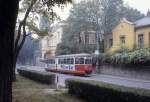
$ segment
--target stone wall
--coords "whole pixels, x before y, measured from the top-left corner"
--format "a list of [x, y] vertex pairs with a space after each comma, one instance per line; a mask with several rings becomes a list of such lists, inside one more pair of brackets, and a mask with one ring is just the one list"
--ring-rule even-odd
[[146, 67], [132, 66], [116, 66], [110, 65], [104, 64], [106, 65], [103, 65], [99, 67], [100, 73], [105, 74], [118, 76], [125, 77], [133, 78], [150, 80], [150, 66]]

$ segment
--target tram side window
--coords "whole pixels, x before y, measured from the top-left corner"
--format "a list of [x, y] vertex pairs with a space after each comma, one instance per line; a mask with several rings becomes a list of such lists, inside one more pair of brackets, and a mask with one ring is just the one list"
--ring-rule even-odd
[[52, 60], [52, 64], [55, 64], [55, 60]]
[[72, 58], [68, 58], [66, 59], [59, 59], [58, 62], [60, 64], [74, 64], [74, 59]]
[[67, 60], [67, 64], [74, 64], [74, 59], [72, 58], [68, 58]]
[[64, 59], [61, 59], [61, 64], [64, 64]]
[[63, 64], [64, 63], [64, 59], [59, 59], [58, 62], [59, 64]]
[[84, 58], [76, 58], [75, 60], [75, 64], [84, 64]]
[[80, 58], [80, 64], [84, 64], [84, 58]]
[[85, 59], [85, 64], [91, 64], [91, 59]]
[[70, 57], [69, 59], [68, 57], [67, 62], [66, 64], [70, 64]]
[[80, 61], [79, 58], [75, 58], [75, 64], [79, 64]]
[[64, 59], [64, 64], [67, 64], [67, 59]]
[[53, 59], [51, 59], [47, 62], [50, 64], [55, 64], [55, 60]]
[[72, 57], [70, 60], [70, 64], [74, 64], [74, 59]]
[[61, 59], [58, 59], [58, 64], [61, 64]]

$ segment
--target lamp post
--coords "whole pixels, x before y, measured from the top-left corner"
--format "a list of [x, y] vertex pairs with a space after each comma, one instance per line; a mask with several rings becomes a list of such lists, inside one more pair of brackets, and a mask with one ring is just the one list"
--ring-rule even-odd
[[96, 49], [94, 53], [96, 60], [96, 67], [95, 72], [97, 73], [99, 68], [97, 67], [99, 67], [99, 63], [98, 58], [100, 54], [100, 50], [99, 52], [100, 46], [99, 42], [100, 38], [99, 40], [99, 34], [97, 30], [96, 33]]
[[[56, 64], [56, 91], [60, 90], [59, 89], [59, 84], [58, 86], [59, 80], [59, 78], [57, 70], [58, 72], [58, 67], [57, 63], [59, 62], [55, 62]], [[55, 59], [55, 61], [56, 61], [56, 60]]]

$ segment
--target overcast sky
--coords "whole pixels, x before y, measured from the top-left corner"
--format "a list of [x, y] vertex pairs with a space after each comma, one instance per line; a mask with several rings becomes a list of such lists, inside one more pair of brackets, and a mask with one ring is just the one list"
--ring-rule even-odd
[[124, 0], [125, 3], [127, 3], [132, 7], [137, 9], [143, 13], [146, 14], [148, 10], [149, 8], [150, 10], [150, 0]]
[[[135, 8], [141, 12], [145, 14], [147, 13], [148, 9], [150, 9], [150, 0], [124, 0], [124, 3], [127, 4], [132, 7]], [[66, 5], [68, 6], [64, 8], [64, 12], [61, 12], [61, 9], [56, 7], [54, 11], [56, 11], [62, 20], [65, 20], [69, 15], [69, 9], [73, 6], [70, 5]], [[78, 1], [82, 1], [80, 0], [74, 0], [77, 2]]]

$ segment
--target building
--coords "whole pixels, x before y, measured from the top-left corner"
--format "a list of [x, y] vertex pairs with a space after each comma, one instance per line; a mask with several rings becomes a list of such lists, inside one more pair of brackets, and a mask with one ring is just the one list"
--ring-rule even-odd
[[63, 24], [61, 24], [63, 23], [59, 24], [54, 27], [53, 27], [52, 31], [47, 35], [49, 36], [45, 36], [40, 42], [40, 46], [42, 55], [42, 58], [47, 58], [54, 57], [55, 56], [55, 52], [57, 47], [57, 44], [61, 42], [62, 33], [63, 31], [63, 26], [62, 28]]
[[77, 42], [80, 43], [90, 45], [95, 45], [96, 43], [96, 32], [92, 30], [88, 30], [90, 31], [82, 31], [78, 34], [75, 34], [79, 36], [76, 36]]
[[[55, 57], [55, 55], [56, 49], [58, 44], [61, 43], [63, 31], [64, 26], [66, 26], [68, 25], [64, 22], [62, 22], [54, 26], [52, 30], [48, 35], [49, 36], [45, 36], [43, 39], [41, 39], [40, 43], [40, 47], [42, 55], [42, 58], [50, 58]], [[88, 31], [83, 31], [78, 34], [74, 34], [76, 35], [75, 37], [77, 44], [84, 44], [92, 46], [95, 46], [96, 42], [96, 32], [92, 30]]]
[[130, 50], [132, 50], [136, 48], [143, 48], [150, 47], [150, 11], [148, 11], [147, 15], [143, 18], [137, 21], [133, 22], [131, 22], [124, 18], [113, 28], [112, 32], [104, 35], [104, 38], [105, 52], [113, 52], [117, 50], [118, 49], [123, 48], [121, 47], [128, 48]]

